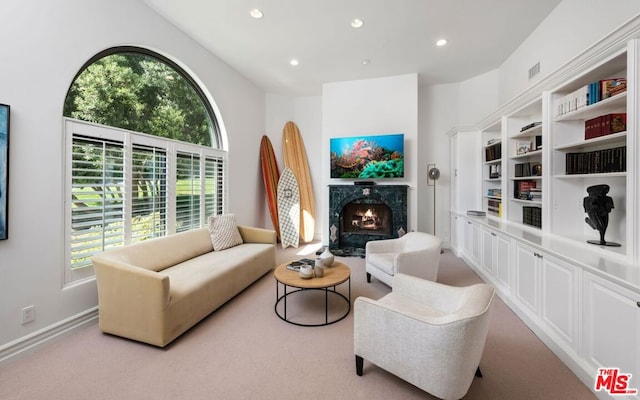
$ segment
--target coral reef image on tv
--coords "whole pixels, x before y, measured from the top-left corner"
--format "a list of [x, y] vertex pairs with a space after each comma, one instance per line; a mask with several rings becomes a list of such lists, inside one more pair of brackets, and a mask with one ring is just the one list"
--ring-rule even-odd
[[333, 138], [330, 139], [331, 169], [331, 178], [364, 179], [389, 178], [404, 178], [404, 134], [386, 134], [384, 135], [373, 135]]

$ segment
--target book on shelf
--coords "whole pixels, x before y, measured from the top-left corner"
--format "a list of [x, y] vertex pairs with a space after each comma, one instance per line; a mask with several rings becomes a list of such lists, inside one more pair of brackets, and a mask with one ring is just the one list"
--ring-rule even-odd
[[531, 163], [526, 162], [528, 163], [519, 163], [514, 165], [514, 176], [517, 177], [528, 177], [532, 175], [531, 167]]
[[561, 116], [568, 113], [590, 105], [625, 92], [627, 85], [626, 78], [611, 78], [593, 82], [578, 89], [566, 95], [558, 100], [556, 104], [556, 116]]
[[499, 164], [493, 164], [489, 166], [489, 178], [492, 179], [500, 178], [501, 176], [501, 165]]
[[501, 143], [497, 143], [485, 148], [485, 161], [488, 161], [486, 162], [497, 160], [501, 158]]
[[501, 204], [501, 200], [491, 199], [490, 198], [487, 202], [487, 212], [494, 215], [499, 215]]
[[523, 206], [522, 209], [523, 224], [524, 224], [540, 228], [542, 227], [542, 210], [540, 207], [528, 206]]
[[475, 210], [467, 210], [467, 215], [474, 216], [484, 216], [487, 214], [483, 211]]
[[536, 201], [541, 201], [542, 199], [542, 189], [540, 188], [530, 188], [528, 194], [529, 200]]
[[536, 188], [536, 181], [528, 180], [523, 180], [519, 181], [514, 181], [514, 198], [522, 200], [531, 200], [530, 195], [530, 190]]
[[567, 175], [578, 174], [610, 173], [617, 172], [626, 172], [626, 146], [579, 153], [566, 153], [566, 165], [565, 167]]
[[600, 116], [585, 121], [585, 131], [584, 136], [585, 140], [621, 132], [626, 131], [626, 113], [614, 113]]
[[534, 141], [534, 150], [541, 150], [542, 148], [542, 136], [540, 135], [536, 135]]
[[487, 192], [487, 196], [492, 197], [496, 197], [501, 198], [501, 189], [495, 188], [491, 189], [488, 189]]
[[607, 98], [611, 97], [626, 91], [627, 82], [625, 78], [614, 78], [612, 79], [606, 79], [600, 81], [601, 87], [601, 99], [603, 100]]
[[522, 127], [520, 131], [521, 133], [538, 126], [542, 124], [542, 122], [540, 122], [536, 121], [538, 122], [533, 122], [529, 124]]

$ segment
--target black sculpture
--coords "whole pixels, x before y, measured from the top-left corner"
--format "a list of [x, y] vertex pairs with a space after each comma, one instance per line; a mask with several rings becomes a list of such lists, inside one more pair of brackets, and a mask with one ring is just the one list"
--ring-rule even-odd
[[614, 207], [613, 199], [606, 194], [609, 192], [610, 187], [604, 184], [587, 187], [588, 196], [583, 199], [583, 207], [588, 216], [584, 221], [594, 229], [599, 231], [600, 236], [600, 240], [587, 240], [588, 243], [592, 244], [617, 247], [622, 246], [618, 243], [610, 242], [605, 241], [604, 237], [609, 221], [609, 214]]

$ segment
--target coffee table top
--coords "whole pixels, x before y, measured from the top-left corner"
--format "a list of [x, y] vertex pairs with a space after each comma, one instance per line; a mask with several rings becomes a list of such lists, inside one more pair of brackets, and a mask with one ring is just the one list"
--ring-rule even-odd
[[298, 272], [287, 269], [286, 267], [289, 263], [285, 263], [278, 266], [274, 271], [274, 276], [277, 281], [285, 285], [294, 287], [307, 289], [312, 288], [324, 288], [336, 286], [346, 281], [350, 278], [350, 269], [344, 264], [338, 261], [334, 261], [333, 265], [329, 267], [325, 267], [323, 277], [306, 279], [301, 278]]

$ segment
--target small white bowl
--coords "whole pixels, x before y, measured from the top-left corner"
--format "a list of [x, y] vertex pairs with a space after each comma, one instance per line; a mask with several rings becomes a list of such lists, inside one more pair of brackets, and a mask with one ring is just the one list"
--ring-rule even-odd
[[313, 277], [313, 269], [310, 265], [304, 264], [306, 265], [302, 265], [300, 268], [299, 274], [302, 279], [309, 279]]

